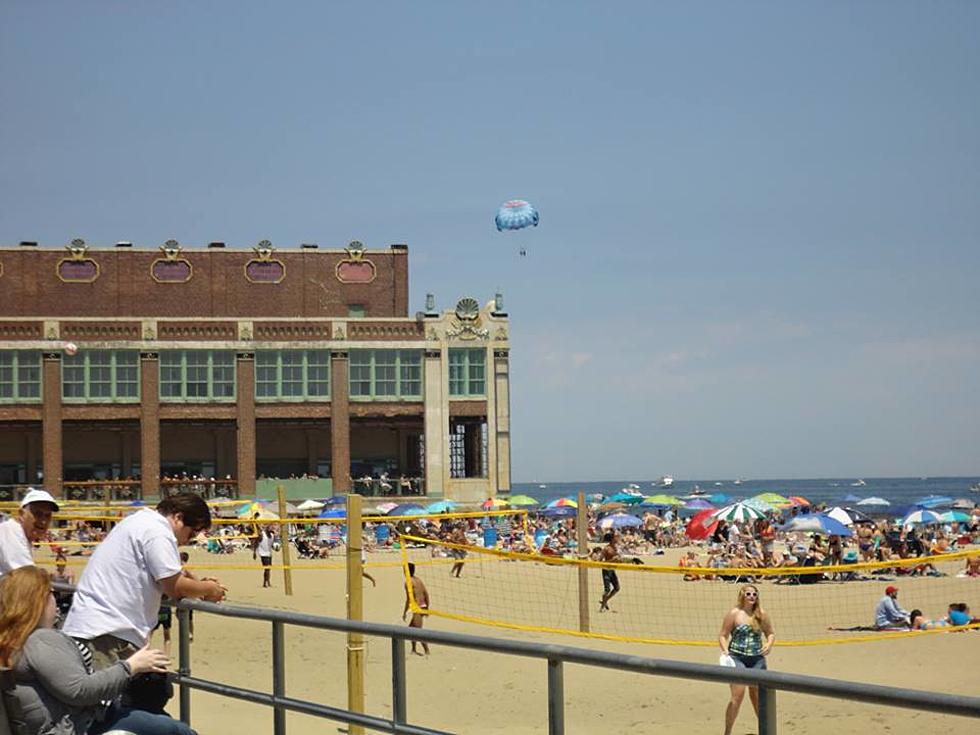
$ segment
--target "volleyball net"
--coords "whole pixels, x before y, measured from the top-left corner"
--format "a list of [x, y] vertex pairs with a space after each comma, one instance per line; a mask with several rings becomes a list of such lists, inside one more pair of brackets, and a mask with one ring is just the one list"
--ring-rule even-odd
[[[453, 544], [422, 537], [402, 536], [402, 558], [407, 576], [407, 562], [429, 557], [464, 563], [459, 578], [451, 574], [453, 568], [437, 567], [417, 570], [429, 593], [428, 615], [471, 623], [532, 632], [555, 633], [611, 640], [668, 645], [717, 646], [722, 617], [735, 605], [738, 591], [747, 582], [758, 586], [762, 606], [774, 620], [779, 645], [814, 645], [852, 643], [980, 627], [979, 623], [954, 628], [937, 622], [946, 617], [950, 603], [965, 603], [976, 612], [980, 606], [980, 579], [965, 576], [967, 560], [980, 557], [980, 549], [935, 556], [834, 566], [763, 568], [711, 568], [656, 566], [644, 563], [613, 564]], [[935, 625], [924, 631], [875, 629], [875, 609], [887, 586], [900, 587], [899, 605], [907, 610], [919, 609]], [[610, 572], [614, 572], [621, 590], [608, 600], [609, 611], [599, 612], [605, 577], [611, 583]], [[413, 598], [409, 605], [414, 612], [423, 612]], [[587, 620], [580, 606], [587, 605]]]

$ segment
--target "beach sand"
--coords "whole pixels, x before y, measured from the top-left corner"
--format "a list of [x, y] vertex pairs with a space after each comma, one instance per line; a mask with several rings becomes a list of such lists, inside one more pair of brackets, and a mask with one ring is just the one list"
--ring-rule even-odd
[[[430, 658], [407, 655], [408, 717], [412, 723], [459, 733], [547, 733], [547, 671], [545, 662], [434, 645]], [[721, 733], [728, 688], [724, 685], [569, 665], [565, 667], [566, 733]], [[772, 670], [953, 693], [977, 695], [976, 661], [980, 659], [980, 631], [851, 644], [776, 648], [768, 660]], [[846, 735], [873, 732], [927, 734], [974, 726], [968, 719], [780, 692], [777, 699], [780, 732]], [[270, 624], [198, 614], [192, 651], [193, 675], [271, 692]], [[294, 596], [284, 596], [282, 570], [274, 571], [272, 589], [262, 589], [260, 570], [198, 569], [198, 574], [218, 576], [229, 589], [229, 604], [293, 610], [335, 617], [345, 617], [345, 573], [341, 569], [293, 571]], [[288, 696], [346, 708], [345, 637], [341, 634], [286, 627]], [[552, 634], [513, 631], [430, 617], [425, 625], [433, 629], [576, 646], [635, 655], [716, 664], [718, 648], [619, 643]], [[192, 722], [201, 734], [272, 732], [272, 709], [194, 691], [192, 698]], [[368, 570], [379, 582], [375, 589], [365, 579], [364, 606], [366, 620], [400, 625], [405, 590], [397, 552], [371, 554]], [[380, 716], [391, 717], [390, 645], [387, 639], [369, 639], [366, 660], [367, 712]], [[294, 735], [337, 732], [343, 724], [301, 715], [287, 714], [288, 731]], [[251, 554], [211, 555], [192, 549], [191, 564], [250, 565]], [[746, 697], [734, 732], [757, 732], [751, 707]], [[447, 565], [419, 567], [420, 578], [449, 574]], [[678, 549], [657, 561], [667, 565], [677, 559]], [[549, 574], [549, 567], [531, 564], [535, 574]], [[829, 585], [824, 593], [832, 596], [839, 587]], [[726, 609], [716, 611], [719, 624]], [[169, 709], [177, 713], [176, 698]]]

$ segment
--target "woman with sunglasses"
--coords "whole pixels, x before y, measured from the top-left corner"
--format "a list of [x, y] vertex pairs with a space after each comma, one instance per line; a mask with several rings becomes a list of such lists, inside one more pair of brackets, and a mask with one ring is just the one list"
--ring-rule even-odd
[[127, 687], [131, 678], [147, 672], [165, 673], [169, 661], [163, 652], [144, 647], [113, 666], [93, 673], [89, 649], [53, 627], [58, 612], [48, 572], [35, 566], [25, 566], [10, 572], [0, 582], [0, 665], [14, 668], [16, 683], [14, 694], [22, 709], [25, 731], [33, 735], [76, 735], [90, 732], [97, 717], [105, 711], [104, 701], [113, 699]]
[[[746, 585], [739, 590], [736, 605], [724, 618], [719, 637], [720, 649], [733, 660], [736, 667], [766, 670], [766, 659], [775, 639], [775, 634], [771, 619], [761, 606], [758, 588], [753, 585]], [[730, 735], [745, 694], [746, 685], [731, 684], [731, 696], [725, 712], [725, 735]], [[750, 699], [757, 716], [759, 707], [757, 687], [748, 687]]]

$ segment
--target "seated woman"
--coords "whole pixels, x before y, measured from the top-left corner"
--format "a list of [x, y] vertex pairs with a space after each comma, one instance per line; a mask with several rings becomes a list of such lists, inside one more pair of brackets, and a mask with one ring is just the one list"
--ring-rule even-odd
[[[116, 722], [95, 723], [104, 710], [103, 701], [114, 699], [125, 690], [132, 678], [148, 672], [165, 673], [169, 661], [162, 651], [144, 647], [125, 660], [97, 672], [92, 671], [91, 654], [87, 648], [53, 627], [57, 610], [48, 572], [38, 567], [28, 566], [13, 570], [0, 581], [0, 665], [14, 668], [16, 683], [14, 694], [22, 709], [26, 731], [32, 735], [78, 735], [110, 729]], [[187, 726], [164, 715], [153, 715], [144, 712], [146, 727], [126, 724], [126, 729], [139, 735], [159, 734], [186, 735], [194, 733]], [[179, 727], [158, 727], [171, 724]]]

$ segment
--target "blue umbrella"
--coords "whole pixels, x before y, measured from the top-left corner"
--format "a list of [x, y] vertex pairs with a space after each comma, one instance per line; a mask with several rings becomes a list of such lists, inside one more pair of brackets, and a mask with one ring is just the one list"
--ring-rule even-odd
[[604, 518], [599, 521], [599, 527], [604, 530], [632, 527], [638, 527], [643, 524], [640, 519], [633, 515], [622, 513], [615, 513]]
[[577, 509], [570, 506], [556, 506], [558, 507], [546, 508], [540, 511], [539, 510], [539, 515], [550, 518], [564, 518], [575, 517], [577, 514]]
[[713, 504], [723, 504], [729, 502], [729, 496], [723, 493], [716, 493], [712, 495], [707, 499]]
[[643, 496], [635, 494], [623, 492], [619, 492], [607, 498], [605, 502], [615, 502], [627, 504], [636, 504], [641, 503], [645, 500]]
[[901, 521], [902, 525], [938, 523], [942, 520], [939, 514], [933, 511], [932, 510], [914, 510], [907, 514]]
[[930, 495], [915, 501], [916, 505], [929, 509], [941, 506], [947, 506], [953, 504], [953, 499], [949, 497], [936, 495]]
[[780, 528], [785, 531], [796, 531], [816, 533], [826, 535], [835, 535], [849, 538], [853, 533], [848, 527], [835, 518], [822, 514], [811, 513], [794, 517]]
[[511, 230], [518, 230], [532, 226], [536, 227], [539, 223], [539, 214], [533, 206], [524, 200], [510, 200], [501, 205], [498, 209], [495, 218], [495, 224], [498, 231]]
[[440, 513], [454, 509], [457, 504], [451, 500], [441, 500], [428, 505], [425, 509], [427, 513]]
[[696, 498], [690, 500], [684, 504], [683, 508], [688, 510], [713, 508], [712, 503], [702, 498]]
[[342, 507], [338, 508], [325, 508], [319, 513], [318, 518], [346, 518], [347, 514], [346, 509]]
[[346, 495], [340, 495], [320, 500], [326, 505], [342, 504], [346, 502]]
[[422, 515], [426, 513], [420, 505], [414, 503], [407, 503], [396, 506], [385, 515], [392, 516]]

